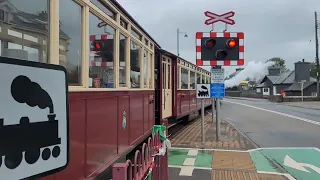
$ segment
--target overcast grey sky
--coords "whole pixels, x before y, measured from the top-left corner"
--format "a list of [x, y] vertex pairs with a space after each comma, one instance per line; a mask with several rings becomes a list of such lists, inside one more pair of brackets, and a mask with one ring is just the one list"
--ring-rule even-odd
[[[211, 26], [205, 26], [204, 21], [208, 18], [204, 16], [204, 11], [209, 11], [220, 14], [230, 11], [236, 12], [234, 19], [236, 24], [232, 26], [228, 26], [228, 31], [233, 32], [245, 32], [245, 60], [246, 64], [250, 61], [264, 61], [270, 58], [277, 56], [285, 59], [289, 68], [293, 69], [294, 65], [293, 63], [304, 58], [308, 61], [314, 61], [315, 57], [314, 24], [314, 11], [320, 12], [320, 0], [240, 0], [142, 0], [117, 0], [139, 23], [144, 29], [148, 31], [155, 40], [165, 49], [176, 54], [177, 50], [176, 29], [179, 28], [182, 32], [186, 32], [190, 36], [185, 38], [181, 34], [180, 39], [180, 56], [189, 61], [195, 63], [195, 33], [198, 31], [203, 32], [207, 32], [211, 30]], [[219, 23], [215, 25], [215, 31], [222, 31], [225, 24]], [[235, 68], [227, 68], [227, 74], [233, 72]]]

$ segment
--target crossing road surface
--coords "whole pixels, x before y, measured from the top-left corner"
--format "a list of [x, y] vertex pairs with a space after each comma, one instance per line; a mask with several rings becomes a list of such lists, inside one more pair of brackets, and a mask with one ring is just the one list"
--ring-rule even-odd
[[221, 107], [221, 117], [234, 124], [239, 130], [243, 132], [260, 147], [315, 147], [320, 148], [320, 110], [292, 107], [275, 103], [269, 102], [265, 100], [258, 101], [256, 100], [252, 101], [248, 100], [231, 99], [225, 98]]

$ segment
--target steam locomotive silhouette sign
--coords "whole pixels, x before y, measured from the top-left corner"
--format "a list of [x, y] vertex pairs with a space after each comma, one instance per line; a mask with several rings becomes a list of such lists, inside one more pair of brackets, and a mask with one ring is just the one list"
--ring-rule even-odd
[[42, 177], [62, 170], [67, 167], [69, 156], [68, 105], [67, 103], [68, 91], [66, 72], [65, 68], [61, 66], [0, 57], [0, 122], [0, 179], [9, 180], [17, 180], [31, 177], [33, 178]]
[[207, 99], [211, 98], [210, 93], [211, 95], [210, 89], [211, 91], [210, 84], [197, 84], [196, 89], [196, 98], [203, 99]]

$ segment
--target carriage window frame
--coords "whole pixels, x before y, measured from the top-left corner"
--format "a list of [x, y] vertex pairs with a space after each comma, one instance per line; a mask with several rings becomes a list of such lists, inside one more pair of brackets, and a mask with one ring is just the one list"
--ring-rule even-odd
[[[131, 89], [129, 84], [130, 78], [130, 66], [126, 73], [127, 78], [126, 79], [127, 87], [120, 87], [119, 84], [120, 77], [119, 76], [119, 69], [118, 65], [120, 62], [118, 58], [119, 56], [119, 50], [114, 50], [116, 51], [116, 56], [114, 60], [114, 68], [117, 80], [115, 79], [114, 88], [100, 88], [90, 89], [88, 85], [89, 83], [89, 72], [85, 69], [89, 68], [89, 55], [87, 52], [83, 52], [81, 61], [83, 69], [84, 69], [81, 73], [81, 78], [82, 86], [75, 85], [69, 85], [69, 91], [73, 92], [84, 91], [105, 91], [128, 90], [140, 90], [142, 89], [153, 90], [155, 86], [154, 81], [155, 75], [153, 70], [149, 69], [151, 66], [154, 70], [155, 49], [156, 45], [154, 41], [136, 24], [131, 21], [130, 18], [117, 9], [117, 7], [107, 1], [102, 0], [102, 5], [114, 14], [114, 18], [109, 16], [110, 14], [109, 12], [108, 14], [89, 0], [88, 3], [80, 1], [79, 3], [83, 8], [82, 30], [83, 28], [84, 30], [83, 36], [78, 38], [83, 39], [83, 49], [87, 49], [89, 41], [88, 23], [89, 23], [88, 19], [89, 13], [92, 13], [101, 19], [108, 24], [117, 31], [114, 38], [118, 42], [114, 44], [117, 48], [119, 43], [118, 39], [120, 33], [128, 38], [129, 44], [132, 41], [141, 47], [145, 49], [150, 53], [149, 60], [151, 64], [147, 66], [149, 79], [151, 79], [151, 83], [146, 83], [148, 84], [147, 88], [143, 88], [140, 84], [140, 88]], [[48, 55], [49, 63], [55, 64], [59, 63], [53, 57]], [[48, 45], [49, 48], [55, 50], [59, 46], [56, 42], [49, 42], [53, 46], [52, 48]], [[132, 29], [139, 35], [140, 39], [131, 34]], [[120, 20], [127, 23], [127, 28], [120, 25]], [[50, 7], [50, 11], [53, 10], [58, 13], [58, 8], [54, 7]], [[145, 38], [149, 40], [149, 44], [146, 45], [143, 40]], [[130, 56], [126, 60], [129, 65], [130, 63]], [[52, 34], [59, 34], [58, 30], [52, 30], [56, 32]], [[130, 53], [130, 44], [126, 49]], [[52, 41], [52, 39], [57, 39], [50, 36], [49, 41]], [[49, 13], [53, 16], [57, 16], [55, 14]], [[55, 27], [57, 23], [49, 23], [53, 24]], [[139, 82], [143, 82], [142, 78]]]

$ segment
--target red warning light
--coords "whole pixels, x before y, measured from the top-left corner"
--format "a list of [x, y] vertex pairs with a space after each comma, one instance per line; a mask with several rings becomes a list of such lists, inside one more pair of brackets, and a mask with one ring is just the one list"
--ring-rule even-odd
[[103, 42], [102, 42], [98, 40], [92, 42], [92, 47], [94, 47], [95, 51], [101, 50], [103, 47]]
[[101, 48], [100, 44], [96, 43], [95, 44], [95, 48], [100, 49]]
[[227, 46], [230, 48], [234, 48], [236, 45], [236, 41], [234, 39], [230, 39], [229, 41], [228, 39]]
[[209, 39], [205, 42], [205, 46], [208, 48], [213, 48], [214, 45], [215, 47], [216, 42], [217, 41], [213, 39]]

